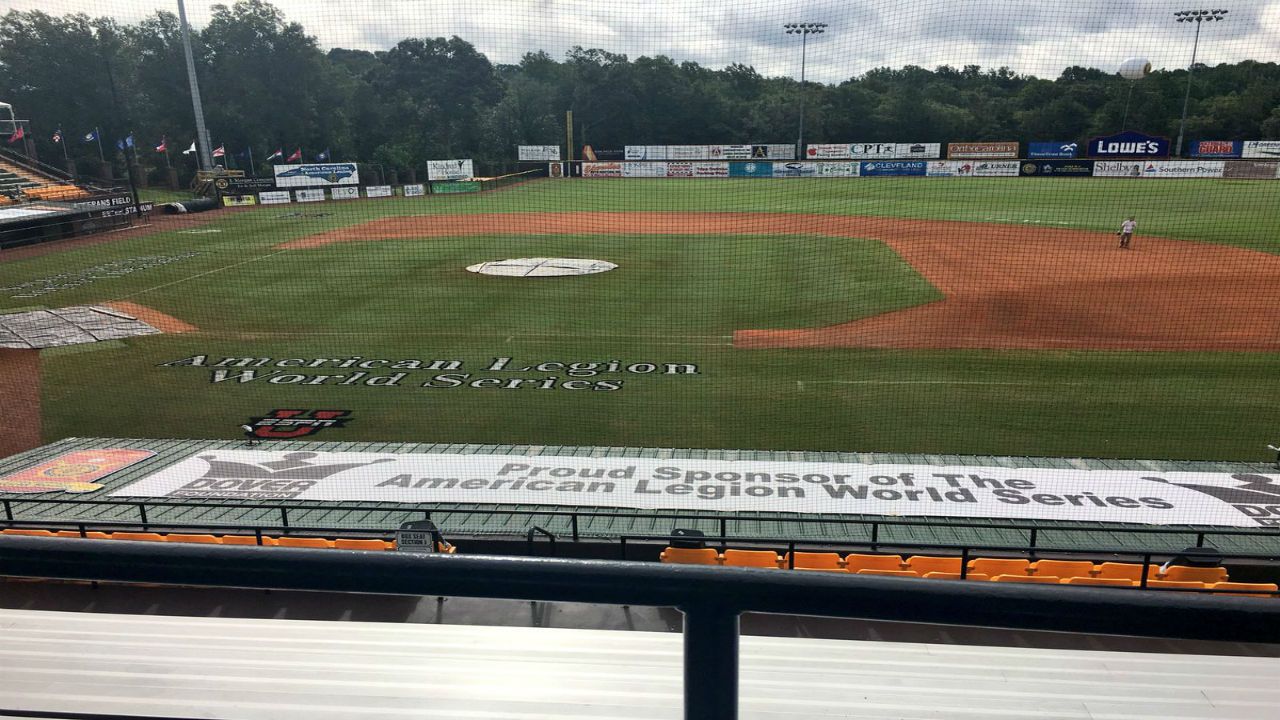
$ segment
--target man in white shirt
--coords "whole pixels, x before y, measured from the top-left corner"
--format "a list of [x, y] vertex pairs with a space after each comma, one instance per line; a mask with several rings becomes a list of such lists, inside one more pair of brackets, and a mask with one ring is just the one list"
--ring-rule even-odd
[[1132, 215], [1122, 223], [1121, 229], [1117, 233], [1120, 237], [1119, 247], [1122, 249], [1129, 249], [1132, 236], [1136, 229], [1136, 221]]

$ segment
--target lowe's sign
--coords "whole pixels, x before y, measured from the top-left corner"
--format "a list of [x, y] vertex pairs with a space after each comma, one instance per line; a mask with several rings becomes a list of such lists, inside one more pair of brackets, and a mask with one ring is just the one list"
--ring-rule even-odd
[[1093, 157], [1108, 158], [1133, 157], [1167, 157], [1169, 153], [1169, 142], [1167, 138], [1148, 135], [1133, 131], [1126, 131], [1114, 135], [1093, 138], [1089, 142], [1089, 155]]

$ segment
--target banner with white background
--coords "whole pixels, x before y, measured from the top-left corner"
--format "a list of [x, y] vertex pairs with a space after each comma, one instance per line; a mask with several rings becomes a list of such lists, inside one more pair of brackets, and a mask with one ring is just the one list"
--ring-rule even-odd
[[197, 454], [111, 493], [123, 497], [359, 502], [517, 504], [724, 511], [1064, 520], [1096, 522], [1251, 527], [1280, 525], [1280, 477], [1251, 474], [1122, 471], [846, 463], [490, 455], [407, 454], [246, 450], [217, 450]]

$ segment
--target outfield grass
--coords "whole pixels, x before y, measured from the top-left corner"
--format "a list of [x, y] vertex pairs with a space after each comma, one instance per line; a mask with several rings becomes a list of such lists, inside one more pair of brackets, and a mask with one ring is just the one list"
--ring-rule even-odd
[[[830, 350], [736, 350], [728, 344], [735, 329], [802, 327], [845, 321], [932, 301], [941, 296], [888, 248], [871, 241], [805, 237], [607, 236], [439, 238], [331, 245], [308, 250], [276, 251], [279, 242], [390, 215], [533, 211], [670, 210], [871, 214], [982, 221], [1000, 218], [1106, 231], [1130, 211], [1138, 214], [1141, 232], [1276, 251], [1280, 182], [871, 179], [862, 180], [542, 181], [483, 195], [285, 206], [219, 214], [202, 234], [167, 232], [0, 264], [0, 287], [144, 256], [196, 256], [24, 300], [0, 291], [0, 309], [128, 299], [169, 313], [201, 327], [198, 334], [140, 338], [84, 351], [45, 351], [45, 439], [79, 436], [234, 437], [238, 425], [277, 406], [352, 409], [352, 424], [319, 439], [795, 449], [1216, 459], [1260, 458], [1263, 443], [1275, 441], [1279, 354]], [[210, 381], [214, 368], [160, 365], [196, 356], [306, 360], [349, 357], [459, 361], [459, 370], [410, 370], [393, 386]], [[423, 387], [440, 373], [539, 381], [563, 370], [509, 371], [546, 362], [608, 362], [695, 365], [698, 373], [602, 374], [581, 380], [622, 382], [618, 390], [518, 387]], [[596, 257], [620, 264], [616, 271], [583, 278], [530, 281], [475, 276], [460, 269], [481, 260], [540, 255]], [[486, 371], [496, 356], [513, 358], [507, 370]], [[353, 369], [306, 369], [308, 377]]]

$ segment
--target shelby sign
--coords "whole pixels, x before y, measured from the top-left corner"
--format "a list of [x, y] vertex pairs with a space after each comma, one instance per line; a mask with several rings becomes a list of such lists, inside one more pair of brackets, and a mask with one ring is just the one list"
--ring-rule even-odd
[[1280, 528], [1280, 485], [1273, 477], [1247, 473], [1130, 471], [806, 462], [693, 460], [672, 458], [469, 455], [421, 453], [315, 452], [213, 450], [198, 453], [112, 493], [119, 497], [214, 498], [257, 500], [295, 499], [328, 502], [450, 503], [511, 504], [755, 512], [858, 514], [889, 516], [1043, 519], [1096, 522]]
[[1169, 140], [1166, 138], [1148, 135], [1133, 131], [1126, 131], [1115, 135], [1092, 138], [1089, 142], [1088, 151], [1090, 156], [1104, 158], [1139, 157], [1167, 157], [1169, 153]]

